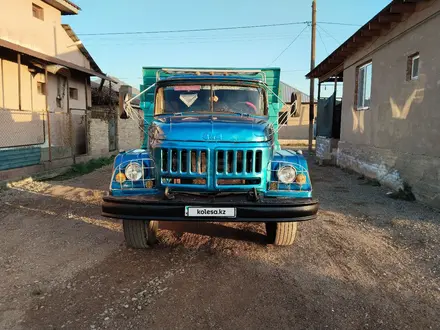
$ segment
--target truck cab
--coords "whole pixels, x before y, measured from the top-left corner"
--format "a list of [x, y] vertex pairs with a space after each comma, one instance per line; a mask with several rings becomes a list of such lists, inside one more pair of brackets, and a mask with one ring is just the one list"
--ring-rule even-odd
[[312, 197], [312, 188], [307, 163], [301, 152], [281, 149], [278, 142], [278, 112], [281, 107], [279, 93], [280, 69], [178, 69], [144, 68], [144, 83], [141, 89], [141, 107], [144, 113], [144, 141], [141, 148], [122, 152], [116, 156], [111, 179], [109, 195], [103, 198], [103, 216], [122, 219], [125, 237], [128, 247], [144, 248], [155, 242], [159, 221], [265, 222], [269, 244], [290, 245], [294, 242], [298, 222], [316, 218], [318, 203]]

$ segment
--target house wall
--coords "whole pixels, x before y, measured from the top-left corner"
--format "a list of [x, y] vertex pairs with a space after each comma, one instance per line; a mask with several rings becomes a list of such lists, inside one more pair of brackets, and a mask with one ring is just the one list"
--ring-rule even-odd
[[[2, 5], [0, 12], [0, 38], [51, 56], [55, 56], [73, 63], [90, 69], [90, 64], [73, 42], [61, 25], [61, 12], [57, 9], [40, 0], [16, 0], [8, 1], [8, 5]], [[32, 2], [44, 9], [44, 20], [33, 17], [32, 8]]]
[[[68, 85], [63, 84], [64, 76], [48, 73], [47, 89], [48, 103], [48, 111], [67, 111], [67, 98], [69, 95], [68, 87], [78, 88], [78, 100], [69, 99], [69, 107], [76, 109], [86, 109], [86, 89], [87, 87], [88, 105], [91, 106], [91, 89], [90, 84], [86, 85], [86, 76], [81, 74], [75, 75], [68, 78]], [[19, 99], [18, 66], [17, 62], [4, 59], [0, 56], [0, 108], [11, 109], [19, 109]], [[46, 83], [44, 73], [39, 73], [32, 75], [28, 70], [28, 66], [21, 64], [21, 110], [32, 111], [42, 111], [46, 109], [46, 97], [42, 94], [38, 94], [37, 89], [38, 82]], [[63, 94], [64, 88], [64, 97], [60, 108], [56, 102], [58, 93]]]
[[[2, 137], [0, 140], [0, 148], [41, 144], [45, 143], [45, 134], [44, 115], [40, 112], [45, 109], [45, 96], [37, 93], [37, 82], [41, 80], [39, 75], [32, 75], [29, 71], [27, 66], [23, 64], [20, 67], [20, 73], [15, 53], [7, 52], [2, 52], [0, 55], [0, 129], [2, 133]], [[21, 77], [21, 110], [19, 100], [19, 73]], [[3, 161], [7, 158], [2, 157]]]
[[[342, 109], [341, 136], [338, 152], [338, 163], [343, 167], [349, 167], [376, 179], [396, 189], [403, 187], [403, 182], [407, 182], [418, 199], [431, 205], [440, 206], [440, 117], [439, 105], [440, 101], [440, 1], [431, 1], [430, 3], [418, 6], [418, 11], [403, 22], [396, 25], [387, 35], [379, 37], [344, 63], [344, 95]], [[372, 77], [371, 104], [370, 109], [363, 111], [355, 111], [355, 90], [356, 68], [368, 61], [372, 61], [373, 70]], [[406, 81], [407, 58], [416, 52], [420, 52], [419, 78], [414, 81]]]
[[[73, 130], [69, 129], [68, 99], [69, 95], [68, 87], [78, 88], [78, 100], [69, 99], [69, 109], [86, 109], [86, 87], [89, 100], [88, 106], [91, 106], [91, 86], [86, 84], [87, 76], [81, 73], [72, 72], [65, 87], [63, 82], [65, 78], [60, 75], [48, 73], [48, 78], [46, 82], [44, 73], [31, 74], [27, 65], [29, 58], [23, 55], [20, 73], [16, 52], [3, 50], [0, 54], [0, 130], [2, 134], [0, 141], [0, 149], [6, 157], [0, 157], [0, 168], [5, 169], [17, 168], [24, 166], [23, 158], [32, 159], [34, 165], [49, 160], [49, 134], [51, 145], [51, 155], [52, 159], [72, 157], [71, 138], [75, 139], [78, 147], [85, 138], [84, 134], [85, 126], [81, 118], [85, 115], [84, 111], [72, 110], [72, 118]], [[47, 83], [47, 109], [50, 113], [46, 113], [46, 96], [38, 93], [37, 88], [38, 82]], [[57, 95], [61, 93], [64, 86], [64, 96], [60, 108], [57, 104]], [[28, 146], [38, 147], [41, 152], [41, 158], [37, 159], [33, 148]], [[19, 73], [21, 77], [21, 87], [19, 90]], [[17, 150], [11, 152], [11, 148], [21, 148]], [[21, 157], [16, 157], [18, 151]], [[77, 154], [84, 153], [77, 150]], [[19, 107], [21, 98], [21, 110]], [[50, 132], [48, 120], [50, 120]], [[6, 151], [1, 149], [6, 147]]]
[[[299, 117], [289, 117], [288, 120], [287, 126], [281, 127], [279, 131], [279, 139], [307, 140], [309, 133], [309, 108], [310, 110], [309, 104], [302, 103], [299, 109]], [[290, 105], [284, 105], [280, 112], [290, 111]], [[317, 108], [315, 104], [315, 117]]]

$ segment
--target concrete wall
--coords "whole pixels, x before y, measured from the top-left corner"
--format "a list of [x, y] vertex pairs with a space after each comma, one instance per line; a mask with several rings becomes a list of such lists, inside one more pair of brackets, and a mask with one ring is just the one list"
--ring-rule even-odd
[[139, 122], [132, 118], [124, 120], [118, 120], [118, 145], [119, 149], [126, 150], [136, 148], [140, 148], [142, 144], [143, 138], [143, 131], [139, 125]]
[[[377, 179], [394, 188], [400, 188], [403, 182], [407, 182], [412, 188], [414, 193], [420, 200], [435, 206], [440, 206], [440, 133], [440, 28], [440, 1], [436, 0], [422, 6], [418, 5], [418, 11], [403, 22], [397, 25], [386, 35], [379, 37], [345, 62], [344, 69], [344, 94], [342, 110], [341, 137], [338, 154], [338, 161], [341, 166], [350, 167]], [[370, 109], [363, 111], [355, 111], [355, 90], [356, 68], [367, 61], [372, 61], [373, 70], [372, 77], [371, 104]], [[412, 81], [406, 81], [408, 56], [420, 52], [419, 79]]]
[[[13, 0], [1, 5], [0, 16], [0, 38], [4, 39], [27, 48], [29, 48], [51, 56], [55, 56], [84, 67], [90, 68], [90, 64], [67, 34], [61, 25], [61, 12], [53, 7], [40, 0]], [[32, 8], [32, 2], [44, 9], [44, 20], [33, 17]]]
[[89, 154], [95, 156], [100, 156], [108, 154], [109, 150], [108, 124], [108, 121], [101, 119], [89, 119]]
[[[299, 110], [299, 117], [289, 117], [288, 120], [287, 126], [280, 128], [279, 133], [279, 139], [285, 139], [306, 140], [308, 139], [309, 121], [309, 104], [302, 104]], [[290, 105], [286, 105], [281, 109], [280, 113], [290, 110]], [[315, 104], [315, 117], [317, 108]]]

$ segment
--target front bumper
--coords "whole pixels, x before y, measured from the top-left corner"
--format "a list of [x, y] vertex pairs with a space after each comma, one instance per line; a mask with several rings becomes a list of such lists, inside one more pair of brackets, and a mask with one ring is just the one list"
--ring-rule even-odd
[[[257, 201], [251, 201], [244, 195], [216, 196], [217, 197], [178, 194], [174, 199], [169, 200], [155, 196], [140, 196], [122, 197], [108, 196], [103, 198], [102, 213], [103, 216], [120, 219], [139, 220], [180, 221], [201, 221], [234, 222], [290, 222], [311, 220], [316, 218], [318, 210], [318, 201], [307, 198], [296, 199], [288, 198], [263, 198]], [[236, 218], [227, 218], [185, 217], [185, 206], [202, 207], [232, 207], [236, 208]]]

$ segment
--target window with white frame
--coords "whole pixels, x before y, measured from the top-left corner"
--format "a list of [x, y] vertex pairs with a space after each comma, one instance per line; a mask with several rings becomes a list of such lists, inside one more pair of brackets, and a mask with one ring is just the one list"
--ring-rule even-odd
[[413, 80], [417, 80], [419, 77], [419, 65], [420, 57], [419, 53], [414, 55], [410, 57], [411, 62], [411, 66], [410, 79]]
[[357, 110], [364, 110], [369, 109], [371, 101], [372, 72], [372, 62], [360, 66], [357, 70], [356, 89], [356, 106]]

